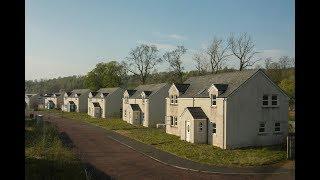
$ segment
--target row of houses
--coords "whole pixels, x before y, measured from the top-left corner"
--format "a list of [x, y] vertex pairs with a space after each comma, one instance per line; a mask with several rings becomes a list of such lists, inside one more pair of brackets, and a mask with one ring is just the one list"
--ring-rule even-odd
[[165, 125], [166, 133], [178, 136], [183, 140], [193, 143], [205, 143], [225, 149], [230, 149], [251, 146], [261, 146], [278, 144], [282, 143], [288, 133], [288, 107], [289, 97], [267, 76], [263, 70], [247, 70], [210, 75], [193, 77], [187, 79], [184, 83], [180, 84], [175, 83], [171, 84], [164, 83], [158, 84], [141, 85], [133, 89], [124, 89], [119, 87], [111, 88], [103, 88], [96, 92], [93, 92], [88, 89], [76, 89], [71, 92], [55, 93], [45, 97], [45, 108], [59, 108], [63, 111], [74, 112], [86, 112], [90, 116], [102, 118], [120, 117], [128, 123], [148, 127], [155, 127], [158, 125]]

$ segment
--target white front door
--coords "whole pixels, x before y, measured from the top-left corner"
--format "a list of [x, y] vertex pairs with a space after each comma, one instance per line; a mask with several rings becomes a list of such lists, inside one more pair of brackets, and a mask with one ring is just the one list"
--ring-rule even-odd
[[190, 132], [191, 128], [190, 125], [190, 121], [187, 121], [186, 124], [186, 129], [185, 127], [186, 131], [186, 141], [189, 142], [190, 142]]

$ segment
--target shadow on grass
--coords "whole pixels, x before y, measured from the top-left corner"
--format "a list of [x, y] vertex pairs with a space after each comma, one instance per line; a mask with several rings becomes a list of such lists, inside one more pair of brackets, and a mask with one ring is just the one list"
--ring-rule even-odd
[[[88, 177], [88, 179], [93, 180], [106, 180], [113, 179], [109, 175], [98, 169], [93, 165], [87, 162], [83, 162], [82, 166], [85, 167], [86, 172]], [[67, 133], [63, 132], [62, 131], [59, 135], [59, 137], [65, 147], [70, 148], [74, 148], [75, 146], [73, 142], [70, 137], [69, 137]]]

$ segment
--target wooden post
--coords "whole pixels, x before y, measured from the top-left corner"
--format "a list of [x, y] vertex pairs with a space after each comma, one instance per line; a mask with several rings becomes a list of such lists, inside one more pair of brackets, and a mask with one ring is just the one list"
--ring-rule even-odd
[[287, 159], [290, 159], [291, 160], [295, 158], [295, 138], [294, 134], [289, 134], [287, 137]]

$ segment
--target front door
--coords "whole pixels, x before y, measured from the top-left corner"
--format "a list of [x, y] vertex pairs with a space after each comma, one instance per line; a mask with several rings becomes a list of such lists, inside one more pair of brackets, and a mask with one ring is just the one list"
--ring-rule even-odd
[[101, 117], [101, 108], [99, 107], [95, 107], [94, 110], [94, 117], [99, 118]]
[[190, 132], [191, 128], [190, 125], [190, 121], [187, 121], [186, 124], [186, 129], [185, 127], [186, 131], [186, 141], [189, 142], [190, 142]]
[[140, 123], [142, 125], [143, 125], [144, 119], [144, 112], [141, 112], [140, 116], [141, 114]]

